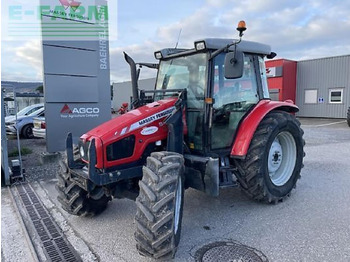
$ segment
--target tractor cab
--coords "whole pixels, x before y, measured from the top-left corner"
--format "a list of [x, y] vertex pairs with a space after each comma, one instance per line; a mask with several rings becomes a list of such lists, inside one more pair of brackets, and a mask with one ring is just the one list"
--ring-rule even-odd
[[[262, 99], [269, 99], [264, 60], [265, 56], [272, 57], [270, 46], [254, 42], [228, 39], [218, 39], [210, 38], [194, 42], [195, 48], [186, 50], [180, 49], [164, 49], [155, 53], [155, 57], [159, 60], [159, 66], [155, 89], [157, 91], [165, 90], [169, 91], [187, 89], [186, 117], [187, 131], [185, 142], [192, 154], [209, 154], [230, 151], [237, 128], [240, 122], [249, 111]], [[156, 93], [154, 99], [158, 100], [173, 95], [170, 91], [165, 93]]]

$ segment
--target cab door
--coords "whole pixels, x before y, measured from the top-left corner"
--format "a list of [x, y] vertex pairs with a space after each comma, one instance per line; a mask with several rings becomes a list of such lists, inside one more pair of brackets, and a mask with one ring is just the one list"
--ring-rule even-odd
[[230, 148], [232, 145], [235, 134], [240, 122], [244, 116], [259, 100], [259, 95], [254, 64], [254, 56], [250, 54], [244, 54], [244, 67], [242, 77], [237, 79], [226, 79], [224, 76], [224, 65], [225, 55], [224, 53], [217, 56], [214, 60], [212, 86], [212, 96], [214, 100], [212, 114], [212, 122], [210, 130], [210, 144], [211, 150], [216, 150]]

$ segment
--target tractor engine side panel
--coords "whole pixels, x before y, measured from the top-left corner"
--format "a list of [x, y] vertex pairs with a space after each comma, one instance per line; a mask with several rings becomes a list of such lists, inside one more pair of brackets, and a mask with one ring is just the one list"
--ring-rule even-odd
[[[103, 151], [105, 152], [104, 157], [105, 168], [108, 168], [135, 162], [141, 159], [144, 152], [147, 146], [158, 141], [162, 141], [166, 139], [168, 134], [168, 129], [167, 125], [162, 122], [162, 119], [151, 123], [141, 128], [136, 129], [129, 132], [115, 140], [103, 146]], [[115, 158], [112, 153], [113, 149], [123, 151], [130, 151], [131, 153], [128, 157]], [[129, 140], [127, 139], [132, 138], [132, 144], [128, 143], [123, 145], [123, 141]], [[118, 147], [118, 143], [124, 146]], [[128, 147], [134, 147], [131, 149]]]
[[[96, 168], [101, 169], [108, 169], [126, 165], [137, 162], [144, 158], [144, 153], [148, 146], [153, 145], [158, 141], [162, 141], [162, 147], [165, 142], [168, 135], [168, 127], [164, 122], [165, 118], [169, 116], [175, 109], [174, 104], [177, 99], [169, 99], [152, 103], [142, 107], [133, 110], [125, 114], [115, 118], [89, 131], [80, 138], [83, 145], [87, 144], [93, 139], [102, 143], [96, 143], [96, 149], [97, 159]], [[88, 163], [89, 159], [83, 159], [84, 162]]]

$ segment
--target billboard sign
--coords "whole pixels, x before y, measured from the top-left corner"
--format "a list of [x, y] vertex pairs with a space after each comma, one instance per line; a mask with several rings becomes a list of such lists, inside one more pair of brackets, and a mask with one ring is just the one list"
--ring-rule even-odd
[[65, 150], [65, 140], [68, 133], [72, 133], [75, 143], [82, 134], [111, 118], [110, 76], [109, 65], [109, 55], [108, 12], [107, 1], [99, 0], [57, 0], [53, 1], [41, 0], [41, 21], [43, 56], [46, 133], [47, 151], [52, 152]]

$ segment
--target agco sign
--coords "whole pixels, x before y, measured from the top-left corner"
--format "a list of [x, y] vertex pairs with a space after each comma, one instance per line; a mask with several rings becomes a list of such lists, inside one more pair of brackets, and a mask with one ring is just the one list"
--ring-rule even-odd
[[74, 108], [72, 112], [73, 113], [86, 114], [86, 113], [90, 114], [95, 113], [93, 114], [98, 114], [99, 112], [99, 108], [84, 108], [80, 107], [82, 108]]
[[60, 113], [62, 118], [66, 118], [89, 117], [98, 117], [100, 112], [100, 109], [97, 107], [75, 107], [71, 109], [68, 105], [69, 104], [65, 104], [61, 110]]

